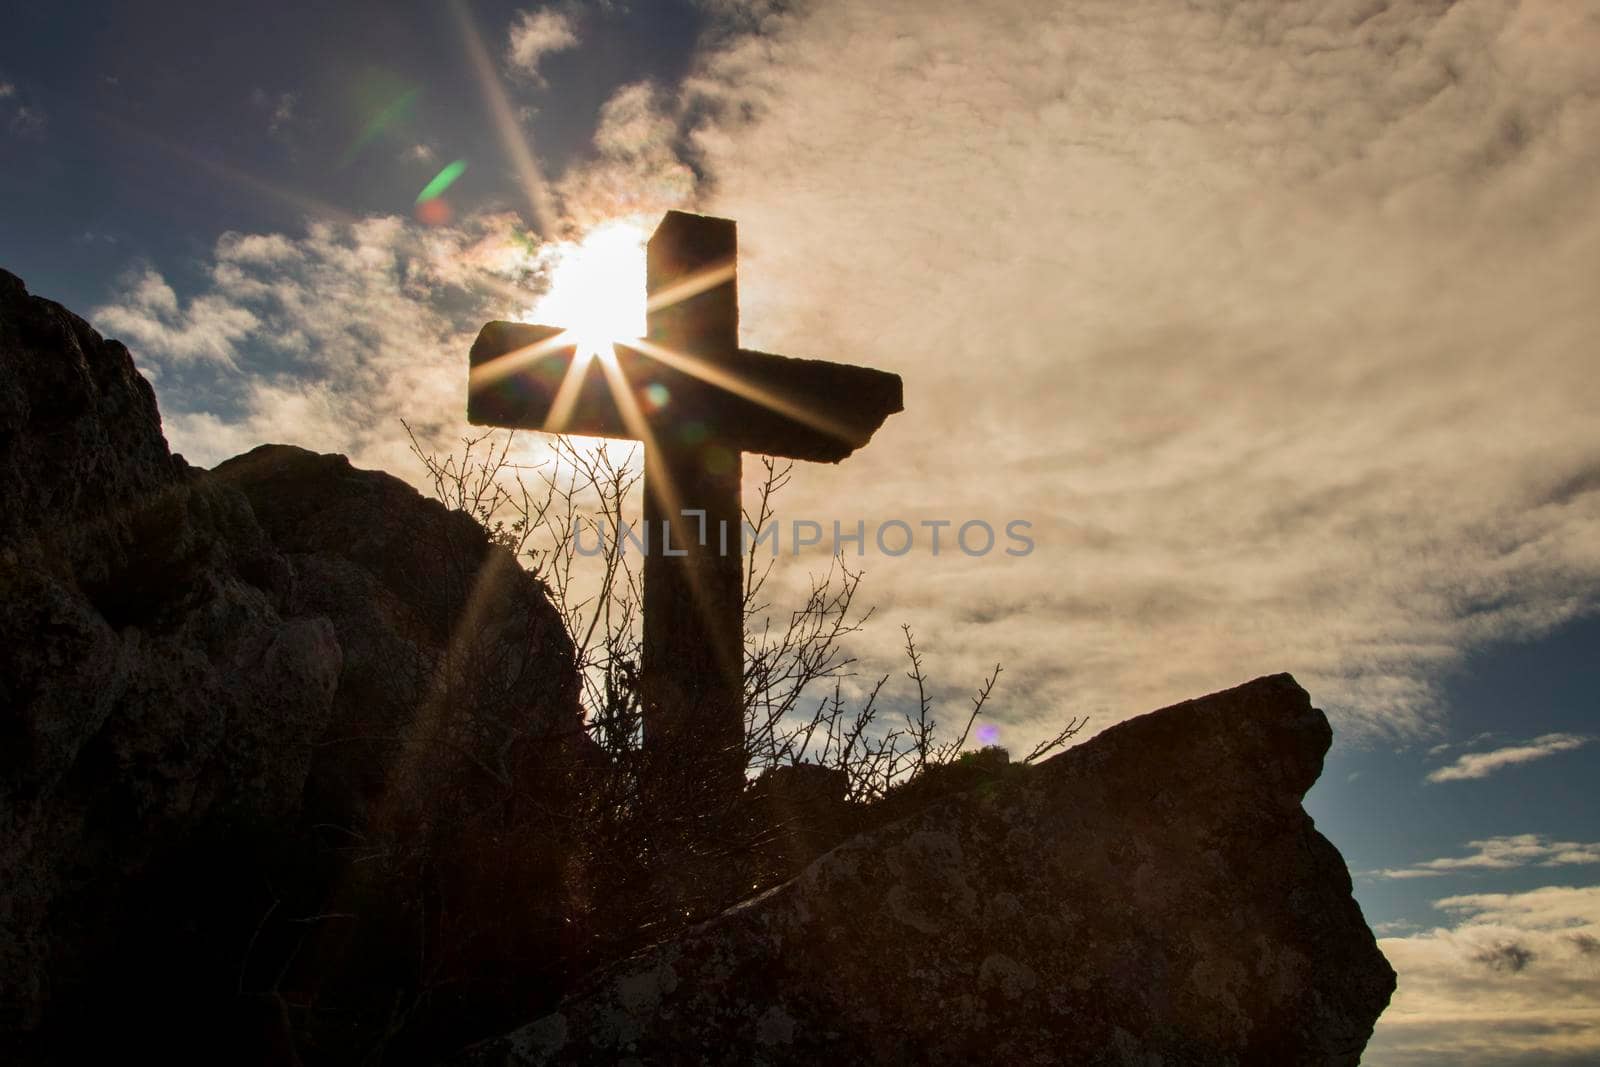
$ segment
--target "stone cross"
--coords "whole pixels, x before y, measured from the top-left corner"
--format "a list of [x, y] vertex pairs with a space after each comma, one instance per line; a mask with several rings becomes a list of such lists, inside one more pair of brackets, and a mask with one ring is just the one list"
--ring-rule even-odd
[[645, 449], [644, 520], [649, 543], [644, 562], [643, 722], [646, 766], [692, 775], [697, 786], [726, 797], [744, 783], [743, 530], [740, 497], [742, 452], [794, 459], [836, 463], [866, 443], [889, 415], [902, 410], [902, 382], [896, 375], [850, 365], [782, 357], [739, 348], [735, 222], [674, 211], [666, 214], [647, 244], [648, 337], [633, 342], [587, 346], [563, 328], [505, 322], [487, 323], [472, 346], [468, 417], [473, 424], [641, 440]]

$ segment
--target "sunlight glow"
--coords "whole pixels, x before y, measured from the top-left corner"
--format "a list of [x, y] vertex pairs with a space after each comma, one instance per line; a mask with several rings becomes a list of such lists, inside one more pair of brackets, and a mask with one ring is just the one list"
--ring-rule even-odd
[[631, 346], [665, 364], [707, 383], [749, 400], [839, 440], [852, 440], [854, 435], [851, 429], [821, 412], [813, 410], [726, 370], [707, 360], [671, 349], [645, 339], [630, 342]]
[[526, 320], [565, 328], [578, 345], [580, 357], [611, 357], [613, 343], [642, 337], [646, 330], [646, 233], [640, 225], [628, 220], [613, 220], [593, 229], [580, 240], [555, 243], [548, 248], [550, 285], [546, 293], [522, 317]]

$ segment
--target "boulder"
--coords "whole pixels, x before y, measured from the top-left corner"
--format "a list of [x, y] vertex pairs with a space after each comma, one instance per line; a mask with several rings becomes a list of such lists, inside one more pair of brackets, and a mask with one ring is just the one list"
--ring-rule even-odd
[[152, 390], [122, 346], [0, 271], [0, 1062], [62, 1062], [135, 1049], [233, 1062], [258, 1047], [320, 1049], [324, 1062], [360, 1058], [381, 1042], [431, 1029], [446, 1048], [465, 1040], [433, 1005], [428, 982], [472, 994], [475, 980], [516, 975], [516, 998], [548, 977], [561, 926], [562, 840], [540, 813], [566, 787], [583, 732], [571, 646], [541, 586], [467, 516], [449, 511], [386, 474], [354, 470], [344, 458], [270, 446], [204, 473], [168, 452]]
[[[136, 369], [124, 345], [100, 337], [85, 321], [56, 303], [31, 296], [20, 279], [0, 269], [0, 502], [0, 546], [42, 538], [58, 552], [82, 547], [97, 527], [117, 523], [119, 511], [182, 479], [183, 465], [172, 458], [162, 434], [154, 391]], [[90, 562], [105, 562], [114, 557], [115, 546], [95, 545]]]
[[1300, 807], [1332, 739], [1327, 720], [1290, 676], [1279, 675], [1133, 719], [1032, 768], [997, 765], [990, 779], [893, 823], [853, 837], [811, 863], [798, 877], [678, 937], [595, 974], [546, 1015], [461, 1055], [458, 1064], [640, 1063], [857, 1064], [878, 1063], [1355, 1064], [1396, 982], [1354, 900], [1344, 861]]

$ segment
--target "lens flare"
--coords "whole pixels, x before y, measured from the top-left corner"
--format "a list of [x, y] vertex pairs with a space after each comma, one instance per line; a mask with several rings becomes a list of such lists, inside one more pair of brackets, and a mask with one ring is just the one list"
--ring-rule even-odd
[[454, 218], [453, 210], [447, 201], [442, 198], [434, 198], [418, 202], [415, 208], [415, 212], [417, 219], [427, 225], [434, 226], [441, 226], [449, 224]]
[[402, 93], [379, 111], [365, 126], [337, 162], [336, 169], [342, 169], [347, 166], [370, 144], [390, 128], [408, 117], [413, 110], [421, 92], [419, 88], [410, 88]]
[[444, 167], [422, 190], [415, 199], [417, 204], [440, 197], [446, 191], [459, 179], [466, 170], [468, 165], [466, 160], [455, 160]]

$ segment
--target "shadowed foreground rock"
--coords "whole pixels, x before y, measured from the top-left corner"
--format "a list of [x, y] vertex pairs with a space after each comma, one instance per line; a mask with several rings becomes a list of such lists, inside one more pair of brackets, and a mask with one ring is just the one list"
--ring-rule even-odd
[[[396, 478], [291, 447], [263, 447], [208, 474], [168, 453], [153, 392], [125, 348], [0, 270], [0, 1063], [77, 1062], [142, 1053], [164, 1061], [356, 1062], [388, 1040], [441, 1053], [490, 1028], [477, 1019], [508, 995], [518, 1011], [551, 975], [558, 940], [567, 936], [560, 889], [564, 850], [536, 805], [554, 803], [582, 730], [571, 644], [541, 588], [467, 516], [425, 499]], [[445, 991], [421, 1000], [428, 982]]]
[[855, 837], [812, 863], [799, 877], [678, 938], [598, 974], [541, 1019], [463, 1055], [460, 1065], [571, 1063], [876, 1063], [1355, 1064], [1396, 981], [1355, 903], [1343, 859], [1302, 810], [1299, 801], [1318, 776], [1332, 733], [1293, 678], [1278, 675], [1131, 720], [1033, 769], [1021, 769], [899, 822]]
[[729, 886], [800, 870], [795, 880], [618, 965], [653, 930], [679, 929], [705, 868], [640, 865], [640, 837], [595, 835], [613, 777], [582, 731], [572, 647], [541, 587], [473, 523], [386, 475], [289, 446], [264, 446], [206, 473], [168, 453], [153, 395], [125, 348], [0, 271], [0, 1063], [424, 1064], [538, 1015], [524, 1030], [473, 1049], [465, 1062], [832, 1063], [1354, 1063], [1394, 983], [1354, 903], [1342, 860], [1299, 808], [1330, 740], [1326, 722], [1290, 678], [1272, 678], [1127, 723], [1037, 768], [1008, 767], [999, 751], [934, 770], [871, 808], [852, 810], [838, 775], [803, 766], [769, 774], [745, 795], [762, 855], [718, 859]]

